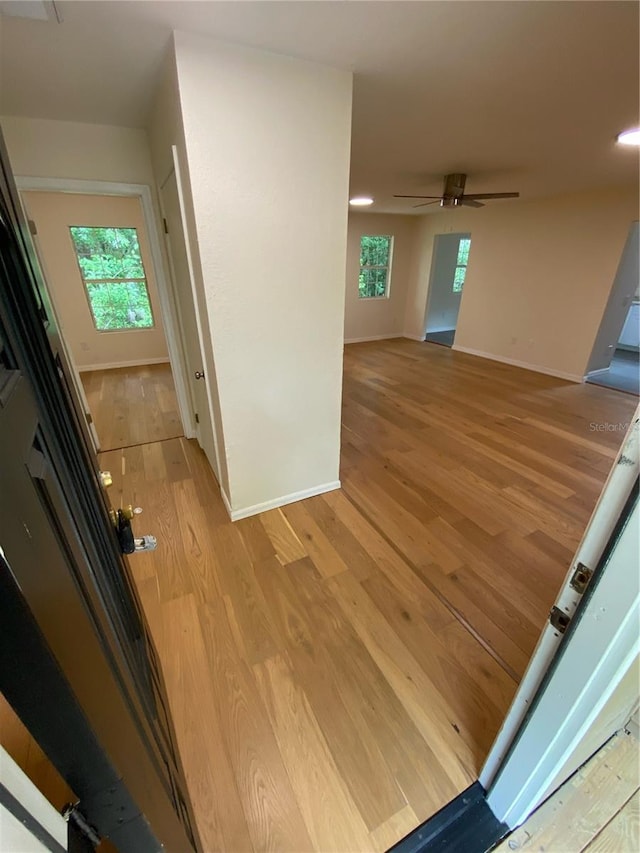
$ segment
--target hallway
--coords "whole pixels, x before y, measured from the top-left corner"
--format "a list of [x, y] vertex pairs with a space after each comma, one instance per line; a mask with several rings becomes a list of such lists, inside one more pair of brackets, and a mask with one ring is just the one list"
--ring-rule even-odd
[[158, 536], [158, 551], [134, 555], [130, 564], [163, 666], [181, 756], [205, 850], [385, 850], [474, 780], [505, 713], [623, 436], [589, 428], [600, 421], [622, 422], [633, 414], [633, 398], [604, 389], [573, 384], [425, 344], [401, 340], [349, 346], [345, 353], [342, 489], [231, 524], [207, 462], [195, 442], [178, 438], [101, 453], [101, 465], [113, 472], [112, 502], [143, 506], [137, 530]]
[[607, 387], [635, 395], [640, 397], [640, 352], [622, 349], [616, 349], [608, 370], [591, 375], [585, 380], [591, 384]]
[[133, 367], [91, 371], [80, 373], [82, 382], [101, 446], [103, 451], [169, 439], [184, 435], [177, 404], [175, 389], [170, 364], [161, 363]]

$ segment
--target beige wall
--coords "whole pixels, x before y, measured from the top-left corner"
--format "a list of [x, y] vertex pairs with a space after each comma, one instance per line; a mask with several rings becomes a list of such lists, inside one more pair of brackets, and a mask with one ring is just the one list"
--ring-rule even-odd
[[[357, 340], [399, 336], [403, 333], [405, 309], [408, 289], [411, 281], [415, 235], [419, 223], [416, 217], [394, 215], [349, 213], [348, 234], [344, 333], [346, 342]], [[392, 235], [394, 239], [390, 289], [388, 299], [361, 299], [358, 294], [358, 281], [360, 265], [360, 238], [364, 235]]]
[[457, 347], [580, 380], [583, 376], [630, 226], [638, 214], [638, 191], [632, 188], [570, 195], [535, 201], [494, 202], [479, 210], [456, 210], [422, 217], [417, 232], [415, 275], [406, 300], [405, 335], [422, 336], [434, 234], [469, 230], [472, 242], [455, 343]]
[[[30, 218], [35, 221], [38, 231], [38, 246], [43, 263], [46, 279], [65, 340], [79, 369], [93, 369], [151, 363], [168, 360], [157, 289], [142, 209], [138, 198], [41, 192], [23, 192], [23, 198]], [[101, 332], [96, 330], [81, 277], [69, 231], [70, 225], [82, 225], [100, 227], [133, 227], [137, 230], [155, 326], [149, 329]]]
[[0, 121], [13, 172], [20, 176], [97, 180], [151, 185], [153, 181], [151, 163], [146, 132], [142, 129], [28, 118], [4, 116]]
[[276, 502], [337, 485], [338, 476], [352, 74], [314, 64], [182, 33], [175, 34], [178, 80], [205, 296], [213, 346], [229, 476], [229, 499], [234, 512], [254, 511], [264, 503]]

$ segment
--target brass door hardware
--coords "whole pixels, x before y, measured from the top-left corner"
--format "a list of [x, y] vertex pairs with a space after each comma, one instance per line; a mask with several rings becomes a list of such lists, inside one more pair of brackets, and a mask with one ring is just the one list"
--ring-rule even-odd
[[115, 530], [122, 553], [127, 554], [143, 551], [148, 551], [155, 550], [157, 546], [157, 538], [151, 535], [145, 535], [141, 537], [135, 537], [132, 529], [131, 522], [134, 516], [142, 512], [142, 508], [130, 505], [126, 505], [125, 507], [117, 509], [110, 509], [109, 514], [110, 518]]

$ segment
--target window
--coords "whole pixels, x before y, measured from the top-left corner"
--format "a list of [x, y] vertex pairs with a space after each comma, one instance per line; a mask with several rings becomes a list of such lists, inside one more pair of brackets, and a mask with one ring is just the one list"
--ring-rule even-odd
[[459, 240], [459, 245], [453, 284], [453, 292], [460, 292], [462, 291], [466, 275], [469, 254], [471, 241], [470, 238], [463, 238]]
[[72, 226], [70, 231], [95, 326], [98, 331], [106, 331], [151, 328], [154, 323], [136, 228], [124, 228]]
[[376, 235], [374, 236], [361, 236], [359, 286], [359, 298], [382, 298], [388, 296], [393, 237]]

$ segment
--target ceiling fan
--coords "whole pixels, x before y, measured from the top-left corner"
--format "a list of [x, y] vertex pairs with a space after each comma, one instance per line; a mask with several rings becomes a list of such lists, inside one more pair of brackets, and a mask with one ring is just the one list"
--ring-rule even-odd
[[454, 173], [445, 176], [442, 196], [402, 195], [394, 195], [393, 198], [432, 199], [413, 206], [420, 207], [438, 203], [442, 207], [465, 206], [479, 208], [485, 206], [480, 200], [511, 198], [519, 198], [519, 192], [495, 193], [465, 194], [464, 190], [467, 174], [459, 173]]

